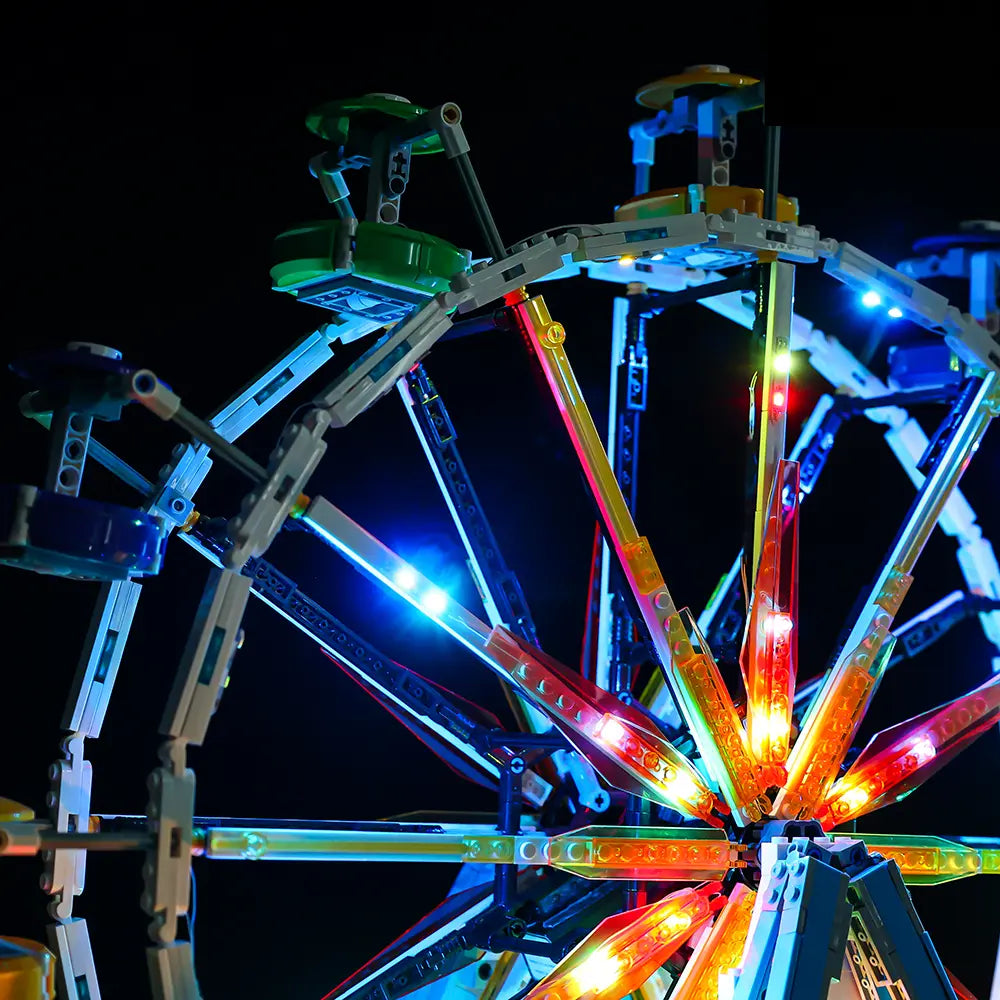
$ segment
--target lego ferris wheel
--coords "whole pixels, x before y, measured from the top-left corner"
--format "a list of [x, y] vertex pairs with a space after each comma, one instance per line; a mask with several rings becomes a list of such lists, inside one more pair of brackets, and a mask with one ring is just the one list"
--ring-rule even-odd
[[[14, 363], [31, 387], [20, 409], [52, 432], [46, 484], [3, 487], [0, 562], [102, 584], [65, 714], [63, 756], [51, 769], [50, 818], [0, 799], [0, 855], [41, 855], [50, 907], [49, 949], [18, 938], [0, 939], [0, 979], [18, 997], [99, 998], [101, 993], [86, 922], [72, 913], [90, 850], [142, 853], [150, 980], [156, 998], [200, 998], [190, 941], [191, 859], [441, 861], [462, 865], [452, 894], [423, 920], [328, 995], [329, 1000], [428, 1000], [470, 992], [483, 1000], [755, 1000], [836, 998], [942, 1000], [968, 995], [942, 964], [906, 888], [1000, 871], [1000, 839], [858, 833], [854, 821], [907, 795], [1000, 719], [1000, 658], [975, 690], [877, 734], [860, 752], [851, 746], [884, 674], [965, 617], [977, 615], [988, 641], [1000, 651], [1000, 569], [958, 482], [1000, 408], [1000, 225], [981, 221], [916, 246], [917, 256], [892, 267], [799, 221], [798, 202], [777, 192], [779, 129], [768, 125], [763, 188], [730, 185], [739, 115], [763, 107], [763, 83], [720, 66], [697, 66], [642, 88], [636, 99], [652, 113], [630, 127], [636, 188], [609, 224], [564, 226], [506, 246], [475, 175], [457, 104], [425, 109], [388, 93], [327, 103], [306, 120], [325, 149], [308, 164], [332, 209], [330, 218], [289, 229], [275, 240], [272, 287], [332, 315], [211, 418], [201, 419], [156, 375], [101, 344], [73, 343]], [[241, 622], [251, 593], [307, 634], [380, 704], [465, 778], [498, 792], [497, 817], [478, 823], [223, 820], [198, 817], [186, 747], [202, 745], [242, 638]], [[458, 451], [456, 430], [423, 361], [445, 337], [501, 328], [530, 355], [558, 409], [597, 513], [582, 662], [572, 669], [543, 652], [518, 577], [504, 561]], [[639, 432], [647, 394], [646, 322], [680, 303], [696, 302], [750, 331], [745, 544], [699, 617], [674, 602], [649, 543], [634, 524]], [[859, 414], [886, 427], [885, 440], [917, 489], [914, 501], [823, 676], [798, 682], [798, 519], [843, 425]], [[464, 545], [484, 610], [467, 609], [324, 497], [305, 493], [331, 433], [397, 390]], [[160, 726], [160, 765], [149, 774], [147, 816], [92, 815], [85, 741], [99, 736], [144, 579], [158, 574], [168, 541], [190, 545], [212, 565]], [[501, 680], [517, 729], [388, 658], [263, 558], [281, 530], [306, 531], [460, 643]], [[858, 293], [865, 307], [908, 320], [939, 336], [928, 346], [893, 350], [883, 378], [792, 309], [796, 267], [819, 265]], [[608, 433], [599, 432], [570, 365], [566, 332], [531, 285], [583, 275], [624, 286], [613, 305]], [[442, 154], [453, 164], [488, 251], [483, 259], [398, 223], [413, 156]], [[115, 421], [135, 401], [189, 437], [151, 482], [92, 436], [94, 420]], [[233, 443], [332, 358], [335, 346], [365, 339], [361, 356], [290, 420], [265, 465]], [[920, 555], [936, 524], [954, 540], [968, 591], [952, 593], [907, 622], [896, 622]], [[657, 139], [687, 131], [697, 135], [697, 182], [650, 191]], [[214, 459], [232, 466], [252, 482], [234, 517], [209, 517], [194, 501]], [[790, 449], [785, 439], [794, 353], [831, 383]], [[141, 495], [133, 508], [81, 497], [79, 486], [89, 456]], [[942, 275], [966, 280], [968, 313], [917, 280]], [[939, 430], [929, 439], [908, 408], [933, 402], [945, 410]], [[356, 214], [345, 174], [368, 170], [365, 212]], [[636, 683], [641, 664], [654, 667], [644, 689]]]

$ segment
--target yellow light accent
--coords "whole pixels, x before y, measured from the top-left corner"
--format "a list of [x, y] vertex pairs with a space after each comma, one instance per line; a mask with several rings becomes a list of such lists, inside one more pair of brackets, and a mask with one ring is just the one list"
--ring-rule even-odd
[[867, 792], [861, 788], [855, 788], [845, 791], [841, 796], [841, 800], [852, 812], [867, 803], [869, 796]]
[[636, 258], [632, 256], [625, 255], [620, 258], [618, 262], [620, 266], [625, 267], [630, 265], [635, 262]]
[[791, 354], [787, 352], [776, 354], [773, 362], [773, 366], [775, 371], [781, 374], [785, 374], [791, 371]]
[[620, 975], [621, 967], [621, 960], [599, 950], [582, 963], [574, 974], [578, 990], [581, 994], [593, 991], [599, 992], [605, 990], [614, 984]]
[[665, 783], [667, 794], [673, 798], [684, 800], [688, 800], [698, 795], [699, 789], [689, 776], [682, 772], [678, 771], [673, 779]]
[[789, 733], [789, 721], [785, 711], [777, 710], [770, 714], [767, 721], [766, 728], [766, 734], [769, 740], [773, 741], [778, 740], [787, 740]]

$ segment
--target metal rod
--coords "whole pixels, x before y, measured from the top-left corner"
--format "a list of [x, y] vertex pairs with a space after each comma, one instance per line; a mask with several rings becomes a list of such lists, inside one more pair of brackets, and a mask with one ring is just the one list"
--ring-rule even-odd
[[206, 422], [180, 405], [171, 419], [197, 440], [207, 445], [222, 459], [252, 480], [259, 483], [267, 480], [267, 470], [255, 462], [240, 449], [224, 438]]
[[155, 846], [155, 837], [147, 831], [124, 831], [93, 833], [43, 831], [40, 835], [40, 851], [73, 849], [91, 851], [112, 851], [149, 850]]
[[460, 179], [490, 253], [496, 261], [508, 256], [470, 160], [468, 153], [462, 153], [453, 158], [458, 170]]

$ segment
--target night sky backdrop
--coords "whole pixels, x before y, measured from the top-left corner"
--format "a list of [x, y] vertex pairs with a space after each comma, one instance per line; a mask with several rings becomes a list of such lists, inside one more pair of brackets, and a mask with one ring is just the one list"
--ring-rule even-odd
[[[627, 125], [642, 116], [632, 97], [638, 86], [697, 62], [722, 62], [747, 75], [765, 76], [765, 52], [754, 42], [664, 41], [637, 28], [603, 37], [600, 23], [565, 30], [549, 50], [506, 36], [491, 47], [493, 27], [368, 30], [356, 16], [348, 32], [330, 15], [279, 30], [268, 25], [182, 36], [98, 17], [54, 37], [40, 23], [29, 37], [8, 108], [8, 263], [3, 360], [77, 339], [107, 344], [161, 375], [196, 413], [208, 415], [326, 315], [269, 290], [270, 245], [279, 231], [329, 211], [306, 162], [323, 147], [302, 123], [319, 102], [381, 90], [430, 106], [452, 99], [460, 105], [474, 163], [505, 243], [560, 224], [607, 221], [633, 190]], [[492, 795], [455, 777], [296, 630], [251, 599], [244, 646], [204, 747], [191, 749], [199, 815], [372, 819], [423, 809], [493, 809]], [[499, 332], [442, 344], [426, 360], [459, 433], [459, 446], [508, 563], [520, 578], [546, 651], [566, 663], [578, 662], [593, 522], [569, 442], [539, 393], [519, 340]], [[318, 998], [444, 898], [455, 872], [447, 865], [251, 864], [197, 862], [196, 968], [206, 998]], [[637, 521], [651, 542], [677, 602], [699, 611], [741, 544], [746, 333], [694, 304], [649, 323], [650, 407], [644, 426]], [[996, 188], [975, 165], [996, 162], [997, 129], [838, 127], [805, 118], [782, 129], [781, 191], [799, 196], [802, 220], [892, 263], [908, 255], [914, 239], [951, 230], [962, 219], [997, 217]], [[800, 677], [821, 671], [858, 591], [872, 579], [914, 492], [871, 422], [847, 425], [802, 519]], [[0, 691], [0, 793], [44, 811], [47, 765], [58, 756], [59, 722], [98, 586], [1, 569], [8, 646]], [[395, 392], [346, 428], [327, 435], [330, 447], [308, 490], [323, 494], [476, 611], [459, 539]], [[144, 812], [146, 775], [156, 765], [157, 725], [208, 569], [187, 546], [171, 541], [163, 570], [144, 590], [101, 738], [85, 745], [94, 767], [93, 812]], [[266, 556], [311, 595], [397, 660], [503, 715], [497, 683], [481, 665], [403, 603], [380, 592], [312, 537], [285, 532]], [[147, 996], [139, 857], [96, 855], [75, 911], [88, 919], [103, 995], [110, 1000]], [[994, 729], [908, 800], [863, 821], [869, 831], [997, 835], [998, 735]], [[997, 944], [1000, 880], [983, 878], [913, 891], [945, 964], [981, 998], [987, 993]], [[931, 650], [886, 677], [861, 737], [963, 693], [987, 679], [991, 651], [976, 621], [967, 621]], [[605, 426], [611, 302], [619, 287], [581, 279], [543, 288], [551, 311], [568, 329], [567, 349], [599, 427]], [[446, 158], [416, 158], [400, 215], [404, 224], [485, 253]], [[855, 296], [815, 266], [798, 268], [796, 310], [860, 353], [872, 329]], [[26, 385], [5, 369], [0, 377], [7, 481], [41, 483], [48, 436], [16, 412]], [[45, 898], [35, 887], [41, 864], [31, 859], [0, 862], [0, 932], [44, 940]], [[134, 406], [119, 425], [96, 425], [95, 436], [152, 478], [181, 435]], [[937, 531], [926, 548], [899, 622], [963, 584], [951, 541]], [[1000, 545], [996, 492], [1000, 432], [994, 427], [961, 484], [987, 536]], [[338, 358], [240, 442], [263, 463], [290, 412], [344, 367]], [[660, 140], [654, 188], [694, 181], [694, 138]], [[760, 116], [742, 116], [733, 184], [758, 185], [763, 174]], [[248, 487], [239, 475], [217, 465], [199, 495], [198, 508], [229, 517]], [[798, 356], [791, 396], [790, 442], [826, 384]], [[136, 498], [91, 461], [83, 494], [131, 504]], [[877, 347], [871, 366], [883, 373], [888, 344], [929, 340], [930, 335], [899, 320]], [[363, 204], [363, 179], [349, 173], [357, 207]], [[918, 414], [933, 432], [938, 411]]]

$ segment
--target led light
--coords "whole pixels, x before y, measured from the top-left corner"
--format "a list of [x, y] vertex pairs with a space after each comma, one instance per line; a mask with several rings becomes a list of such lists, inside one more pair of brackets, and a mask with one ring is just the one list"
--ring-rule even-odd
[[411, 567], [405, 566], [397, 570], [394, 576], [395, 583], [403, 590], [410, 591], [414, 589], [417, 584], [417, 575]]
[[448, 596], [441, 590], [434, 588], [424, 593], [419, 600], [421, 604], [429, 613], [437, 615], [442, 613], [447, 607], [448, 603]]
[[772, 399], [773, 407], [780, 408], [784, 406], [786, 400], [785, 395], [782, 391], [779, 390], [774, 392]]
[[650, 259], [653, 261], [659, 261], [663, 260], [665, 255], [661, 253], [653, 254]]
[[665, 783], [667, 794], [674, 798], [682, 800], [689, 800], [698, 796], [699, 790], [691, 778], [679, 770], [672, 779]]
[[573, 975], [580, 993], [596, 992], [606, 990], [615, 983], [619, 976], [621, 964], [620, 960], [602, 951], [597, 951], [580, 965]]
[[934, 758], [936, 754], [936, 749], [934, 745], [927, 736], [923, 736], [915, 742], [910, 752], [916, 757], [919, 765], [921, 765]]
[[895, 306], [888, 309], [888, 316], [894, 319], [901, 318], [903, 315], [902, 310]]
[[618, 745], [626, 734], [626, 730], [618, 720], [611, 716], [605, 716], [598, 725], [595, 730], [595, 734], [604, 742], [613, 745]]
[[779, 373], [784, 374], [789, 372], [791, 368], [791, 354], [786, 352], [775, 355], [773, 363], [774, 370]]
[[848, 810], [852, 812], [861, 807], [867, 802], [869, 798], [868, 793], [863, 789], [858, 787], [845, 791], [841, 796], [841, 800]]
[[634, 263], [636, 258], [632, 256], [626, 255], [620, 258], [618, 262], [621, 267], [626, 267]]
[[868, 308], [873, 308], [881, 304], [882, 300], [880, 295], [876, 292], [872, 290], [868, 290], [862, 297], [862, 304]]
[[767, 720], [766, 733], [771, 741], [784, 740], [788, 738], [790, 726], [789, 720], [787, 714], [783, 711], [777, 710], [770, 713]]
[[786, 635], [791, 631], [793, 624], [790, 615], [778, 612], [772, 612], [766, 617], [764, 625], [765, 631], [769, 634], [780, 636]]

